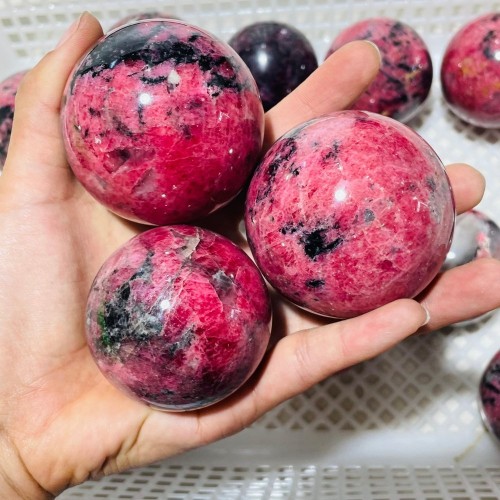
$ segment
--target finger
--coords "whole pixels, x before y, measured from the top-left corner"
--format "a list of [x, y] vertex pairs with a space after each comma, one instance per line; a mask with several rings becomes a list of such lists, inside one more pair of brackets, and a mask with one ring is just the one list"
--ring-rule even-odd
[[429, 312], [431, 320], [422, 328], [422, 332], [429, 332], [451, 324], [477, 317], [490, 311], [500, 307], [500, 260], [483, 258], [452, 269], [440, 275], [419, 299]]
[[401, 299], [358, 317], [303, 331], [285, 337], [278, 342], [261, 368], [261, 377], [250, 384], [241, 392], [226, 401], [207, 409], [199, 419], [197, 432], [204, 443], [235, 432], [247, 426], [266, 412], [288, 399], [308, 389], [317, 383], [337, 372], [378, 355], [392, 347], [416, 331], [427, 319], [426, 311], [415, 301], [408, 299]]
[[446, 170], [452, 186], [456, 206], [456, 210], [459, 214], [469, 210], [476, 206], [481, 200], [484, 194], [485, 188], [485, 178], [481, 173], [469, 165], [463, 164], [453, 164], [446, 167]]
[[262, 408], [266, 411], [280, 402], [306, 390], [332, 374], [378, 355], [392, 347], [417, 330], [426, 320], [426, 312], [417, 302], [407, 299], [402, 299], [355, 318], [296, 333], [282, 339], [278, 344], [269, 361], [265, 375], [255, 390], [260, 394]]
[[380, 54], [376, 46], [370, 42], [364, 41], [356, 41], [345, 45], [335, 52], [297, 88], [279, 103], [266, 113], [266, 130], [264, 144], [265, 150], [274, 143], [279, 137], [292, 128], [303, 122], [331, 112], [348, 108], [368, 86], [376, 75], [380, 67]]
[[3, 187], [8, 194], [18, 201], [42, 202], [66, 196], [73, 178], [67, 163], [60, 128], [60, 110], [62, 94], [67, 80], [73, 68], [81, 56], [103, 33], [98, 21], [90, 13], [84, 13], [67, 32], [67, 38], [57, 48], [46, 55], [35, 68], [28, 73], [21, 84], [16, 99], [16, 108], [11, 142], [2, 180]]

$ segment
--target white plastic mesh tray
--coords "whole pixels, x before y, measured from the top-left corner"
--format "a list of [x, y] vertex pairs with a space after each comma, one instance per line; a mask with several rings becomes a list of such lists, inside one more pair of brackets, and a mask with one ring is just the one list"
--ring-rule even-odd
[[[412, 338], [378, 358], [338, 374], [269, 413], [244, 432], [216, 444], [152, 466], [84, 484], [65, 492], [60, 498], [229, 499], [328, 498], [358, 500], [439, 500], [491, 500], [500, 498], [500, 449], [482, 427], [476, 403], [477, 385], [483, 368], [500, 346], [500, 313], [485, 322], [465, 328], [449, 328], [426, 337]], [[309, 37], [321, 62], [333, 37], [345, 26], [364, 17], [385, 16], [402, 19], [418, 30], [430, 47], [437, 75], [442, 55], [450, 35], [471, 18], [489, 11], [500, 11], [500, 1], [372, 0], [249, 0], [216, 1], [174, 0], [159, 2], [141, 2], [139, 9], [157, 8], [201, 26], [226, 40], [238, 29], [257, 20], [277, 20], [295, 25]], [[106, 30], [118, 19], [138, 9], [137, 1], [0, 0], [0, 43], [2, 47], [0, 78], [33, 65], [44, 53], [53, 48], [65, 27], [85, 8], [97, 15]], [[500, 223], [500, 131], [484, 131], [465, 125], [445, 110], [437, 77], [427, 109], [410, 123], [436, 150], [445, 163], [463, 161], [475, 165], [487, 178], [487, 193], [479, 208]]]

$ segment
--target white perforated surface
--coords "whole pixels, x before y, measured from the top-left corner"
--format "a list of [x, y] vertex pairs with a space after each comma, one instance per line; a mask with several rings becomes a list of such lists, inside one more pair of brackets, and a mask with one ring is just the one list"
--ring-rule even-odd
[[67, 498], [100, 498], [158, 500], [255, 500], [264, 498], [275, 499], [381, 500], [499, 500], [500, 467], [387, 467], [381, 466], [365, 467], [313, 466], [218, 466], [154, 465], [132, 474], [111, 477], [104, 480], [98, 494], [93, 484], [89, 483], [63, 496]]
[[[361, 500], [416, 499], [492, 500], [500, 498], [500, 449], [485, 432], [478, 414], [476, 400], [477, 385], [484, 366], [500, 347], [500, 313], [488, 321], [465, 328], [456, 328], [410, 339], [379, 358], [338, 374], [272, 411], [246, 431], [224, 441], [166, 462], [83, 485], [65, 492], [61, 498], [207, 499], [250, 499], [323, 498]], [[239, 28], [254, 21], [271, 19], [293, 24], [309, 37], [321, 62], [332, 38], [345, 26], [364, 17], [381, 15], [401, 19], [417, 29], [430, 46], [437, 74], [446, 42], [457, 28], [476, 15], [500, 9], [500, 2], [484, 1], [275, 0], [188, 1], [174, 0], [158, 2], [141, 2], [141, 9], [155, 7], [202, 26], [226, 40]], [[101, 18], [105, 30], [118, 19], [135, 10], [137, 1], [90, 1], [0, 0], [0, 43], [2, 47], [0, 78], [32, 65], [55, 44], [66, 26], [85, 8]], [[434, 147], [445, 163], [463, 161], [475, 165], [487, 178], [487, 193], [479, 208], [500, 223], [500, 131], [484, 131], [465, 125], [445, 111], [437, 78], [426, 110], [410, 123]]]

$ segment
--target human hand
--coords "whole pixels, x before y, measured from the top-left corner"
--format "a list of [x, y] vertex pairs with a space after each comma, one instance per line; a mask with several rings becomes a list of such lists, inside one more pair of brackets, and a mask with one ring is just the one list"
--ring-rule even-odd
[[[156, 411], [123, 395], [100, 374], [87, 348], [84, 330], [84, 313], [87, 294], [97, 270], [112, 252], [145, 228], [118, 218], [94, 201], [75, 179], [67, 164], [58, 120], [63, 87], [75, 62], [103, 33], [96, 19], [85, 13], [69, 37], [28, 74], [18, 93], [15, 121], [8, 159], [0, 183], [0, 440], [0, 496], [10, 499], [16, 494], [30, 499], [48, 497], [86, 479], [142, 465], [206, 444], [243, 429], [273, 407], [336, 372], [381, 353], [418, 330], [431, 330], [478, 315], [500, 305], [500, 262], [486, 259], [443, 273], [421, 297], [432, 317], [425, 328], [426, 312], [416, 300], [402, 299], [360, 317], [336, 323], [308, 314], [274, 295], [274, 343], [255, 376], [237, 393], [217, 405], [189, 413], [168, 413]], [[266, 114], [266, 147], [291, 127], [310, 118], [348, 106], [363, 91], [379, 69], [377, 50], [365, 42], [355, 42], [330, 57], [301, 87]], [[481, 198], [484, 187], [483, 177], [469, 166], [457, 165], [448, 168], [459, 212], [473, 207]], [[247, 247], [237, 229], [241, 214], [236, 203], [201, 222]]]

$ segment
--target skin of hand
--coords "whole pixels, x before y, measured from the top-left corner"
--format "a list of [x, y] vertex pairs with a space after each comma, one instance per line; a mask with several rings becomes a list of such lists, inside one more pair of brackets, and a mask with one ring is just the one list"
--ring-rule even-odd
[[[156, 411], [123, 395], [100, 374], [85, 343], [84, 322], [85, 301], [93, 278], [109, 254], [145, 228], [120, 219], [95, 202], [78, 183], [67, 164], [60, 129], [59, 113], [64, 84], [77, 61], [103, 33], [96, 19], [86, 12], [78, 19], [55, 50], [49, 53], [25, 78], [18, 93], [14, 127], [8, 159], [0, 183], [0, 451], [0, 497], [5, 498], [50, 498], [68, 487], [93, 478], [156, 461], [207, 444], [242, 430], [270, 409], [338, 371], [378, 355], [418, 331], [429, 331], [478, 315], [500, 306], [500, 262], [484, 259], [441, 274], [418, 300], [401, 299], [357, 318], [334, 322], [309, 314], [274, 296], [274, 342], [256, 374], [240, 391], [217, 405], [193, 412], [171, 413]], [[310, 78], [266, 115], [265, 148], [296, 124], [325, 113], [348, 107], [372, 80], [379, 68], [379, 52], [368, 42], [353, 42], [332, 55]], [[470, 209], [480, 201], [484, 188], [483, 176], [467, 165], [453, 165], [448, 168], [459, 212]], [[233, 205], [200, 222], [245, 246], [238, 229], [241, 214]]]

